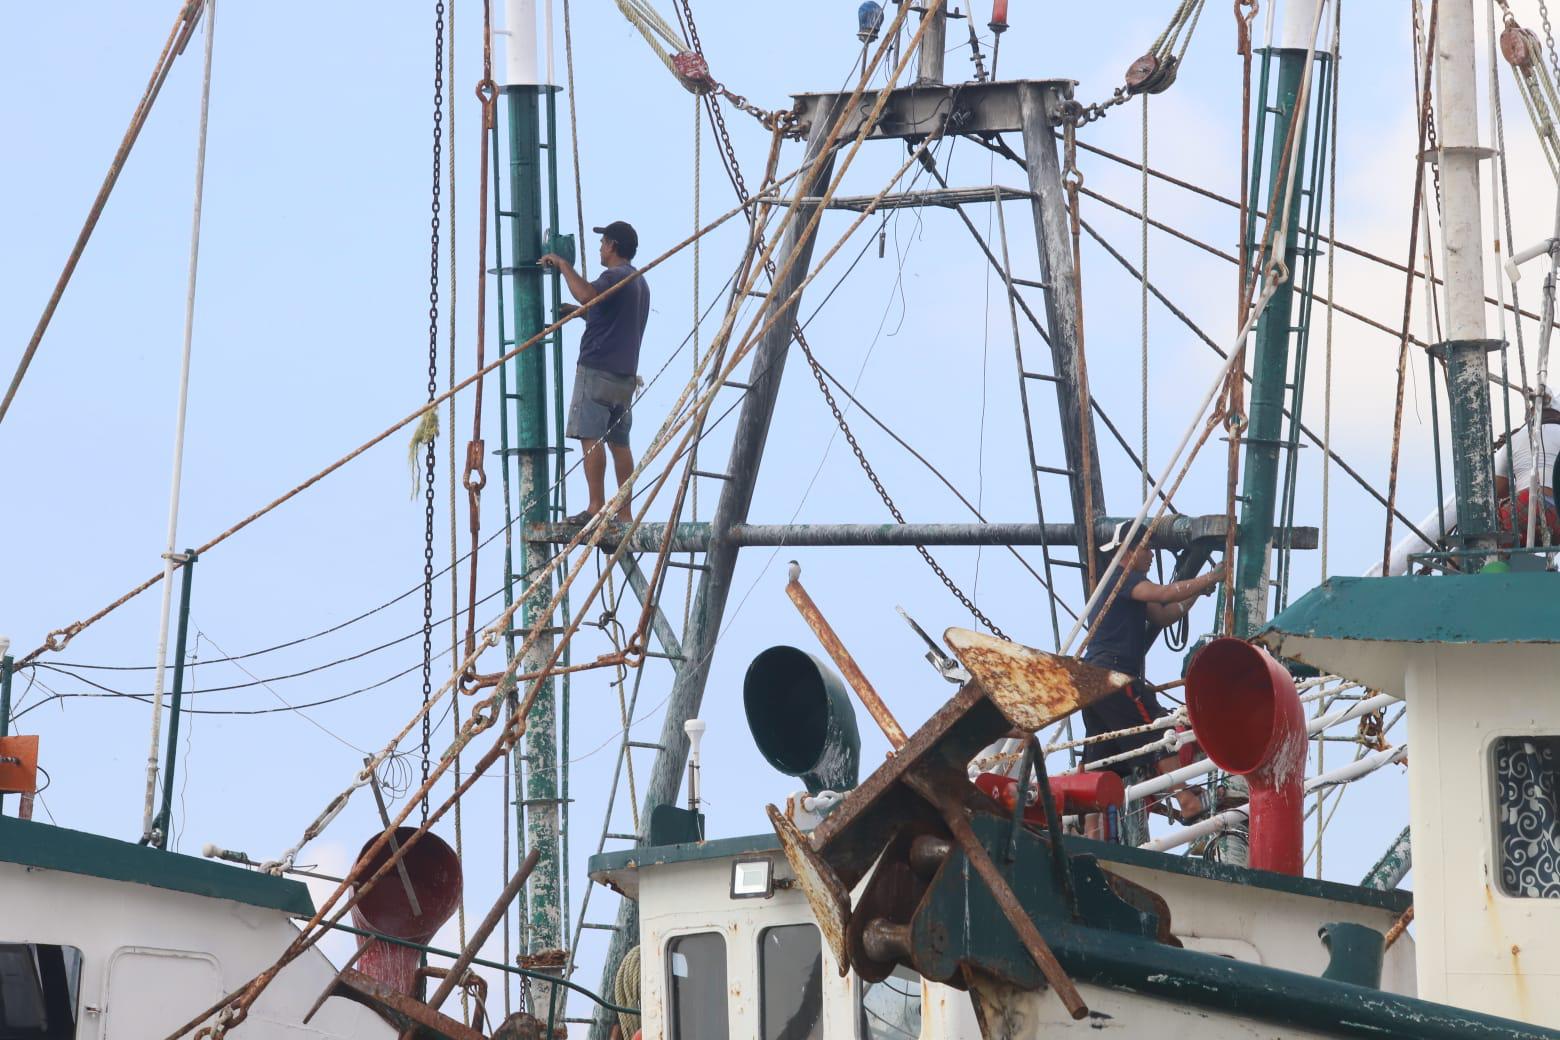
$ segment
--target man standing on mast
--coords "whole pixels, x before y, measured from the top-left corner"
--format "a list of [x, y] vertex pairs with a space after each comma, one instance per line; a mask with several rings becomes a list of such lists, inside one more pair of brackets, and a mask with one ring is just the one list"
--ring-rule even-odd
[[[650, 288], [631, 263], [639, 247], [637, 233], [628, 222], [616, 221], [593, 230], [602, 235], [598, 255], [603, 271], [594, 281], [588, 281], [560, 256], [550, 253], [538, 259], [541, 266], [558, 268], [573, 296], [582, 305], [590, 304], [622, 282], [628, 283], [586, 311], [575, 381], [564, 436], [582, 441], [584, 469], [588, 488], [588, 507], [567, 521], [584, 524], [605, 507], [606, 446], [611, 455], [619, 487], [628, 484], [635, 464], [629, 444], [632, 399], [638, 384], [637, 371], [642, 338], [650, 307]], [[620, 522], [631, 520], [632, 489], [615, 516]]]

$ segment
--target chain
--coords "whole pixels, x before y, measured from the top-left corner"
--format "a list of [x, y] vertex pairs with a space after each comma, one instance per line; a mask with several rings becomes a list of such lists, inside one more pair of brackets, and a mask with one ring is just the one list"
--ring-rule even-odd
[[1085, 105], [1077, 100], [1069, 98], [1059, 105], [1058, 116], [1060, 122], [1079, 128], [1104, 117], [1110, 109], [1126, 103], [1131, 97], [1133, 93], [1124, 85], [1116, 88], [1110, 99]]
[[[1417, 70], [1420, 53], [1425, 55], [1424, 75], [1429, 75], [1429, 69], [1432, 58], [1426, 51], [1422, 10], [1419, 0], [1415, 0], [1412, 5], [1413, 27], [1415, 42], [1415, 64]], [[1433, 107], [1425, 111], [1427, 148], [1429, 152], [1439, 154], [1439, 147]], [[1440, 162], [1431, 162], [1430, 166], [1436, 204], [1439, 212], [1441, 204]]]
[[[428, 396], [431, 405], [437, 395], [441, 202], [441, 173], [443, 122], [445, 9], [444, 0], [435, 0], [435, 50], [433, 96], [432, 181], [430, 212], [430, 255]], [[422, 699], [424, 708], [421, 723], [421, 774], [424, 790], [421, 806], [421, 820], [426, 823], [429, 810], [426, 788], [430, 769], [431, 743], [431, 724], [428, 706], [432, 694], [433, 574], [436, 462], [435, 442], [431, 437], [426, 445], [424, 472], [425, 496]]]
[[[898, 523], [903, 524], [907, 522], [866, 457], [828, 386], [827, 381], [799, 324], [793, 323], [793, 335], [807, 361], [836, 422], [857, 460], [883, 502]], [[750, 194], [719, 106], [710, 102], [708, 108], [720, 139], [724, 162], [740, 201], [746, 204]], [[1011, 639], [978, 608], [950, 577], [926, 548], [919, 545], [915, 548], [928, 565], [958, 601], [992, 633], [1005, 640]], [[702, 58], [702, 49], [689, 0], [680, 0], [681, 16], [693, 51]], [[776, 274], [776, 268], [772, 258], [765, 263], [772, 282]], [[721, 87], [724, 94], [737, 105], [738, 101]], [[761, 240], [756, 248], [763, 249]], [[782, 127], [770, 126], [774, 131]], [[754, 215], [749, 211], [749, 221]]]
[[1541, 21], [1551, 65], [1555, 73], [1556, 80], [1560, 82], [1560, 54], [1557, 54], [1555, 41], [1551, 26], [1547, 3], [1543, 0], [1539, 0], [1539, 8]]

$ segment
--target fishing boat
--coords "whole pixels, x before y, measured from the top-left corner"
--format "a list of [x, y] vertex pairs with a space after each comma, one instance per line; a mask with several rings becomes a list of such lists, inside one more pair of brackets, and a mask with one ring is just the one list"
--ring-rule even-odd
[[[426, 391], [374, 436], [189, 549], [179, 533], [217, 0], [186, 0], [0, 406], [0, 437], [28, 422], [29, 373], [82, 258], [175, 63], [204, 59], [167, 533], [158, 572], [72, 623], [29, 618], [39, 645], [0, 654], [0, 1040], [363, 1037], [632, 1040], [995, 1040], [1103, 1033], [1176, 1037], [1560, 1037], [1560, 797], [1560, 584], [1546, 424], [1560, 223], [1523, 227], [1525, 184], [1544, 205], [1560, 174], [1560, 63], [1543, 1], [1412, 0], [1412, 189], [1405, 265], [1350, 244], [1336, 224], [1342, 0], [1239, 0], [1220, 71], [1234, 73], [1237, 193], [1216, 192], [1152, 165], [1148, 113], [1183, 90], [1206, 0], [1159, 4], [1148, 46], [1107, 95], [1070, 68], [1034, 66], [1006, 3], [862, 2], [847, 30], [814, 42], [834, 81], [793, 83], [777, 108], [728, 87], [741, 63], [706, 52], [689, 0], [664, 17], [649, 0], [593, 8], [696, 107], [692, 232], [581, 297], [563, 271], [589, 270], [576, 41], [584, 12], [532, 0], [435, 5], [432, 153]], [[988, 292], [975, 311], [1011, 345], [1025, 521], [992, 520], [834, 371], [806, 329], [893, 230], [901, 298], [906, 266], [896, 219], [944, 221]], [[203, 658], [192, 603], [196, 565], [378, 445], [409, 444], [423, 580], [378, 608], [261, 650]], [[642, 280], [660, 286], [691, 259], [693, 329], [640, 376], [633, 467], [599, 511], [571, 515], [566, 338]], [[257, 688], [353, 753], [350, 771], [281, 796], [294, 755], [240, 741], [223, 777], [260, 775], [211, 839], [179, 851], [189, 728], [223, 690]], [[151, 707], [139, 833], [114, 836], [64, 825], [42, 799], [70, 732], [31, 712], [87, 694]], [[1084, 712], [1146, 681], [1086, 657], [1138, 545], [1166, 559], [1170, 586], [1220, 567], [1214, 606], [1144, 633], [1182, 674], [1153, 688], [1176, 706], [1128, 728], [1092, 732]], [[788, 464], [780, 391], [793, 358], [828, 410], [825, 453], [838, 435], [890, 522], [772, 522], [754, 509], [761, 472]], [[421, 594], [422, 627], [362, 654], [421, 637], [422, 661], [388, 680], [298, 703], [256, 675], [244, 664], [362, 624]], [[1367, 481], [1333, 428], [1333, 325], [1344, 317], [1387, 334], [1399, 348], [1385, 490]], [[1222, 325], [1199, 324], [1149, 273], [1150, 234], [1224, 264]], [[1341, 577], [1328, 567], [1329, 481], [1348, 478], [1383, 522], [1380, 557]], [[972, 515], [967, 522], [912, 522], [890, 492], [875, 445], [891, 442], [932, 474]], [[87, 632], [158, 590], [155, 664], [79, 660]], [[1375, 862], [1360, 881], [1322, 871], [1323, 837], [1347, 788], [1388, 775], [1406, 776], [1406, 805], [1354, 804], [1346, 857]], [[1142, 377], [1086, 329], [1117, 330], [1121, 300], [1084, 292], [1085, 261], [1119, 265], [1141, 303]], [[949, 558], [970, 549], [1005, 554], [1026, 583], [1027, 617], [1007, 620]], [[1398, 325], [1350, 307], [1333, 269], [1340, 254], [1383, 268], [1405, 288]], [[1196, 194], [1238, 233], [1231, 251], [1152, 215], [1149, 184]], [[1399, 479], [1408, 391], [1428, 393], [1434, 483]], [[876, 563], [840, 584], [821, 561], [841, 552], [909, 564], [942, 599], [891, 615], [905, 582]], [[1150, 303], [1212, 356], [1150, 381]], [[786, 611], [795, 638], [741, 643], [731, 621], [753, 594]], [[400, 703], [334, 732], [308, 711], [389, 686]], [[919, 430], [986, 421], [985, 408], [929, 385]], [[1130, 174], [1143, 193], [1134, 208], [1086, 184], [1089, 163]], [[1106, 409], [1129, 383], [1142, 394], [1141, 442], [1132, 444]], [[454, 277], [476, 257], [475, 319], [457, 336]], [[707, 137], [734, 195], [713, 210], [699, 176]], [[1136, 161], [1101, 142], [1137, 106], [1143, 147]], [[1097, 228], [1105, 213], [1142, 233], [1137, 265]], [[241, 668], [252, 682], [197, 689], [197, 665]], [[476, 66], [475, 96], [458, 121], [450, 82]], [[989, 162], [974, 184], [951, 161], [959, 143]], [[1297, 559], [1320, 548], [1320, 582], [1304, 592]], [[712, 254], [731, 276], [711, 297], [699, 279]], [[736, 587], [739, 558], [767, 558], [746, 594]], [[1180, 426], [1150, 454], [1150, 412]], [[434, 571], [439, 517], [448, 521], [449, 566]], [[481, 826], [473, 807], [497, 799], [503, 826]], [[1500, 103], [1514, 86], [1533, 127], [1529, 130]], [[609, 734], [593, 751], [570, 735], [572, 724]], [[582, 841], [570, 821], [589, 809], [602, 823]], [[1141, 738], [1103, 760], [1093, 750], [1120, 737]], [[1307, 363], [1322, 329], [1326, 377]], [[458, 401], [472, 430], [461, 463]], [[1520, 301], [1542, 275], [1539, 310]]]

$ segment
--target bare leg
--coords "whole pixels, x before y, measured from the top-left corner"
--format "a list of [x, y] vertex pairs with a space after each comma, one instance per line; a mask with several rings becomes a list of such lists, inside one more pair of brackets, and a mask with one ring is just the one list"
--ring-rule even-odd
[[[631, 450], [627, 444], [608, 444], [611, 451], [616, 479], [620, 488], [629, 485], [623, 505], [618, 510], [617, 519], [624, 522], [632, 521], [632, 489], [630, 482], [634, 466], [634, 462]], [[600, 467], [604, 474], [604, 462]]]
[[588, 490], [588, 512], [593, 515], [601, 510], [605, 504], [604, 483], [606, 461], [601, 440], [582, 440], [583, 464]]

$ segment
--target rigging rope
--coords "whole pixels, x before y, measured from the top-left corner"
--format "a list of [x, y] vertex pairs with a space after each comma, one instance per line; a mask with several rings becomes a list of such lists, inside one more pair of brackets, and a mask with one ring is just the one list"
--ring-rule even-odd
[[203, 0], [184, 0], [156, 62], [151, 76], [75, 242], [3, 398], [0, 402], [0, 423], [8, 412], [69, 282], [133, 148], [176, 58], [183, 53], [198, 23], [204, 8]]
[[586, 227], [583, 212], [582, 180], [579, 153], [579, 140], [577, 121], [570, 0], [563, 0], [563, 21], [564, 29], [572, 169], [575, 193], [578, 239], [580, 246], [578, 253], [581, 275], [588, 278], [588, 249], [584, 248]]
[[[449, 222], [447, 260], [449, 290], [447, 359], [446, 363], [447, 389], [454, 387], [457, 362], [458, 273], [457, 212], [457, 174], [456, 119], [452, 118], [448, 130], [447, 180], [449, 187]], [[447, 401], [447, 498], [448, 520], [450, 617], [450, 651], [452, 663], [459, 655], [459, 608], [457, 498], [455, 431], [457, 427], [457, 401], [451, 394]], [[447, 57], [452, 69], [457, 67], [455, 42], [457, 38], [455, 19], [456, 0], [447, 0]], [[467, 942], [466, 899], [464, 889], [457, 904], [457, 927], [459, 948], [464, 950]], [[462, 806], [458, 801], [454, 808], [454, 835], [457, 860], [464, 862]], [[453, 698], [450, 713], [453, 739], [458, 739], [462, 724], [459, 698]], [[461, 992], [463, 1019], [470, 1021], [470, 995], [463, 985]], [[462, 763], [458, 749], [453, 762], [454, 784], [458, 786], [462, 778]]]
[[1150, 392], [1149, 387], [1150, 368], [1149, 347], [1149, 294], [1147, 283], [1149, 272], [1149, 176], [1147, 172], [1149, 164], [1149, 95], [1145, 92], [1142, 96], [1142, 128], [1141, 221], [1140, 236], [1141, 258], [1140, 301], [1141, 348], [1140, 369], [1141, 393], [1141, 457], [1144, 463], [1140, 470], [1140, 495], [1146, 498], [1148, 493], [1149, 427]]
[[[1410, 272], [1406, 279], [1391, 443], [1387, 497], [1388, 503], [1383, 543], [1382, 574], [1390, 573], [1393, 522], [1395, 510], [1399, 460], [1414, 279], [1412, 273], [1417, 259], [1421, 212], [1423, 207], [1425, 153], [1429, 123], [1433, 69], [1432, 61], [1437, 33], [1439, 0], [1432, 0], [1425, 49], [1425, 65], [1419, 104], [1418, 148], [1416, 154], [1408, 266]], [[1411, 6], [1417, 24], [1419, 7], [1417, 1]], [[1415, 62], [1417, 68], [1419, 48], [1415, 45]]]
[[[1320, 576], [1324, 581], [1329, 576], [1328, 563], [1330, 511], [1331, 432], [1333, 394], [1333, 350], [1336, 238], [1337, 147], [1338, 137], [1339, 99], [1341, 88], [1341, 2], [1334, 7], [1334, 29], [1331, 138], [1329, 150], [1327, 289], [1324, 354], [1323, 446], [1321, 492]], [[1321, 869], [1320, 837], [1318, 837], [1318, 877]]]

